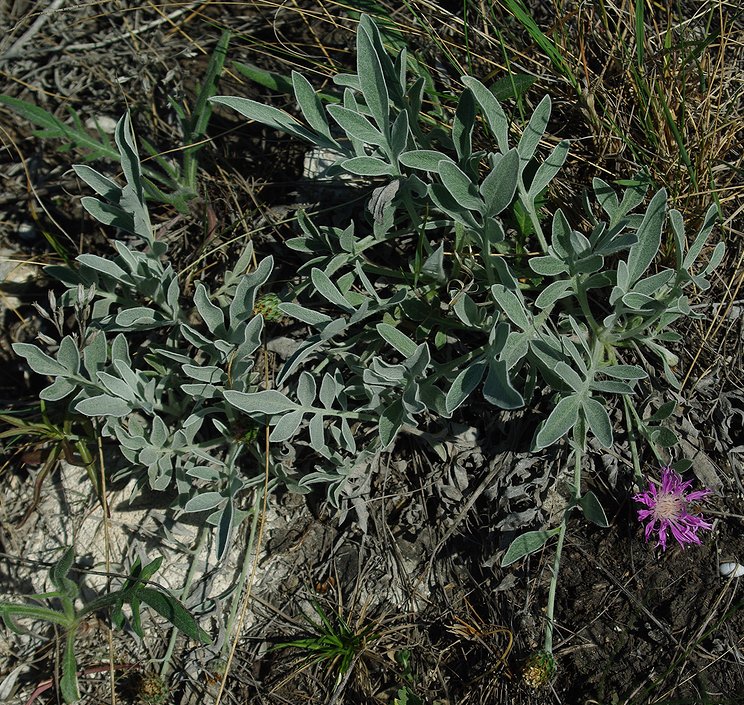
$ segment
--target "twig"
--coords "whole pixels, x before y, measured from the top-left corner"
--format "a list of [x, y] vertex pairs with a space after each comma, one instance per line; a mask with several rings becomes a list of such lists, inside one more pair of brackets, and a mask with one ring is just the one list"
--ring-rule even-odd
[[0, 62], [10, 60], [19, 56], [24, 45], [37, 34], [49, 17], [58, 10], [65, 0], [53, 0], [49, 8], [41, 12], [29, 29], [0, 57]]

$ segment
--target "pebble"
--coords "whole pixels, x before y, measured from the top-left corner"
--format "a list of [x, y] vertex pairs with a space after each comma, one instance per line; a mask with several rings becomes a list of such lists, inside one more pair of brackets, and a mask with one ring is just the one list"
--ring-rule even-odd
[[724, 577], [729, 577], [733, 575], [735, 577], [739, 577], [744, 576], [744, 566], [736, 562], [722, 562], [719, 566], [719, 570], [720, 574]]

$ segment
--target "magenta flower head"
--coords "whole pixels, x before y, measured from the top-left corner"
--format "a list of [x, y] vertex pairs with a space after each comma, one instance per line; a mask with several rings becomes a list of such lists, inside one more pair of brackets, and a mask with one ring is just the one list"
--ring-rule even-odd
[[654, 532], [658, 533], [658, 546], [666, 551], [668, 531], [684, 549], [685, 544], [700, 544], [701, 540], [698, 536], [698, 531], [711, 529], [712, 525], [704, 520], [698, 513], [694, 504], [712, 493], [709, 489], [687, 492], [692, 485], [691, 481], [683, 482], [681, 476], [668, 466], [661, 469], [661, 482], [660, 486], [650, 482], [646, 492], [636, 494], [633, 499], [647, 507], [638, 511], [638, 520], [645, 523], [645, 538], [647, 543]]

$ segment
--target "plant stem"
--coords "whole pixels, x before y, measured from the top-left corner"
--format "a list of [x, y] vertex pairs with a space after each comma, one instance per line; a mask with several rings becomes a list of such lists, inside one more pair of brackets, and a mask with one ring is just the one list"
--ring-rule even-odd
[[562, 552], [566, 534], [569, 515], [580, 499], [580, 490], [582, 453], [582, 449], [577, 447], [574, 452], [575, 463], [574, 468], [574, 496], [565, 510], [561, 524], [552, 571], [546, 611], [546, 625], [544, 645], [544, 651], [552, 655], [553, 644], [555, 600]]
[[[189, 569], [185, 578], [183, 587], [180, 596], [181, 601], [185, 602], [188, 596], [196, 571], [197, 560], [201, 553], [207, 537], [210, 533], [208, 526], [206, 524], [201, 527], [198, 535], [197, 542], [192, 554]], [[160, 672], [161, 677], [165, 678], [168, 674], [170, 670], [170, 664], [175, 648], [178, 635], [178, 629], [173, 626], [169, 640], [167, 649], [162, 664]]]

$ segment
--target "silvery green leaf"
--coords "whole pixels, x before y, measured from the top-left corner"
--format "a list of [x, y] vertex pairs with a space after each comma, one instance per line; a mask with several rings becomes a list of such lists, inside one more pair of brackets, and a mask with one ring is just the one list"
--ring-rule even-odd
[[511, 149], [501, 157], [496, 165], [486, 176], [480, 186], [480, 190], [486, 205], [486, 213], [490, 216], [498, 215], [512, 202], [515, 193], [519, 175], [519, 156], [516, 149]]
[[[688, 271], [693, 266], [704, 246], [718, 218], [718, 210], [716, 204], [710, 206], [706, 213], [700, 230], [681, 264], [681, 268]], [[682, 235], [684, 235], [684, 227], [682, 224]], [[675, 214], [680, 215], [675, 210]]]
[[640, 367], [635, 365], [611, 365], [609, 366], [600, 368], [599, 372], [604, 375], [618, 379], [631, 380], [638, 380], [647, 378], [648, 374]]
[[501, 561], [501, 567], [506, 567], [526, 556], [541, 549], [550, 538], [558, 534], [560, 530], [559, 528], [549, 530], [529, 531], [522, 534], [512, 541]]
[[578, 503], [587, 519], [601, 527], [608, 528], [609, 524], [604, 510], [595, 494], [591, 491], [588, 491], [580, 498]]
[[633, 285], [633, 292], [652, 296], [656, 296], [663, 288], [667, 286], [674, 276], [674, 271], [670, 269], [665, 269], [657, 273], [646, 278], [640, 280]]
[[613, 188], [600, 178], [594, 178], [592, 183], [595, 196], [598, 202], [605, 212], [609, 215], [611, 219], [615, 216], [619, 204], [617, 196]]
[[205, 287], [201, 282], [197, 282], [194, 297], [194, 302], [197, 310], [202, 319], [206, 324], [210, 332], [214, 334], [219, 327], [224, 325], [224, 315], [221, 309], [210, 301], [208, 293]]
[[260, 261], [254, 271], [244, 275], [240, 279], [232, 301], [229, 306], [229, 322], [230, 330], [235, 330], [241, 322], [253, 316], [253, 309], [257, 289], [266, 283], [273, 269], [273, 257], [269, 256]]
[[326, 136], [329, 140], [333, 141], [326, 116], [321, 101], [312, 86], [306, 78], [295, 70], [291, 71], [291, 77], [296, 100], [304, 117], [307, 122], [316, 132]]
[[647, 295], [634, 292], [630, 292], [622, 296], [623, 303], [631, 309], [640, 311], [641, 310], [651, 310], [658, 305], [663, 306], [662, 302]]
[[38, 374], [54, 376], [67, 376], [68, 372], [66, 367], [43, 352], [35, 345], [24, 343], [13, 343], [12, 348], [16, 354], [24, 358], [32, 370]]
[[613, 444], [613, 436], [611, 423], [605, 407], [597, 400], [590, 398], [584, 398], [581, 403], [583, 413], [589, 427], [602, 446], [606, 448], [611, 448]]
[[389, 448], [392, 444], [403, 422], [404, 412], [402, 402], [399, 398], [383, 410], [379, 420], [379, 435], [383, 449]]
[[168, 428], [160, 417], [156, 415], [153, 418], [150, 439], [151, 444], [157, 448], [164, 448], [167, 441], [170, 435]]
[[462, 205], [454, 198], [449, 190], [442, 184], [435, 183], [428, 186], [429, 195], [435, 206], [448, 215], [458, 223], [472, 230], [479, 231], [479, 226], [469, 209]]
[[76, 344], [72, 337], [68, 335], [61, 340], [57, 354], [57, 361], [62, 364], [70, 375], [77, 375], [80, 368], [80, 353]]
[[96, 372], [103, 367], [107, 358], [107, 343], [105, 333], [100, 330], [96, 330], [87, 341], [83, 349], [83, 364], [85, 369], [90, 377], [94, 378]]
[[564, 362], [558, 362], [554, 368], [555, 373], [576, 392], [579, 393], [583, 392], [586, 386], [586, 382], [581, 378], [577, 372]]
[[128, 285], [130, 284], [131, 279], [127, 273], [113, 261], [93, 254], [80, 254], [76, 259], [81, 264], [95, 270], [103, 273], [113, 278], [118, 281]]
[[144, 198], [139, 158], [132, 128], [129, 112], [126, 112], [118, 122], [116, 128], [114, 137], [121, 156], [121, 163], [127, 184], [131, 186], [133, 190], [133, 194], [141, 203]]
[[280, 311], [289, 317], [303, 322], [309, 325], [315, 326], [329, 322], [333, 319], [329, 316], [320, 312], [309, 309], [297, 304], [288, 302], [282, 302], [278, 307]]
[[487, 374], [483, 389], [483, 395], [485, 400], [499, 408], [506, 409], [516, 409], [524, 406], [524, 400], [522, 396], [513, 386], [509, 377], [508, 372], [507, 362], [503, 360], [493, 360], [489, 362]]
[[448, 160], [441, 160], [438, 165], [438, 172], [443, 184], [455, 200], [462, 206], [469, 210], [481, 213], [485, 213], [485, 206], [480, 196], [476, 187], [471, 181], [469, 177], [454, 163]]
[[110, 393], [133, 404], [137, 401], [135, 390], [128, 384], [121, 379], [103, 371], [99, 371], [96, 376], [103, 387]]
[[132, 234], [137, 234], [135, 231], [135, 222], [132, 216], [121, 208], [103, 202], [94, 197], [86, 196], [79, 200], [84, 209], [100, 222], [105, 225], [111, 225]]
[[523, 168], [533, 157], [536, 149], [546, 130], [551, 111], [551, 99], [547, 94], [537, 106], [524, 130], [517, 147]]
[[664, 427], [660, 427], [658, 428], [650, 429], [647, 434], [649, 441], [664, 448], [671, 448], [679, 444], [679, 439], [676, 433], [671, 429]]
[[452, 383], [446, 395], [445, 407], [449, 415], [462, 405], [465, 401], [481, 382], [486, 369], [486, 362], [481, 360], [471, 364], [460, 372]]
[[221, 368], [214, 366], [200, 366], [189, 364], [183, 364], [182, 367], [183, 372], [188, 376], [199, 381], [214, 384], [216, 384], [220, 382], [224, 373]]
[[485, 117], [496, 139], [499, 151], [504, 154], [509, 150], [508, 137], [509, 122], [503, 110], [498, 101], [493, 94], [488, 88], [475, 78], [468, 76], [462, 76], [461, 79], [464, 85], [472, 91], [474, 97], [481, 107]]
[[581, 400], [581, 396], [574, 394], [569, 396], [562, 398], [554, 408], [537, 434], [535, 441], [537, 449], [545, 448], [553, 444], [568, 432], [577, 422]]
[[312, 407], [315, 399], [317, 390], [315, 381], [312, 375], [306, 371], [303, 371], [300, 375], [297, 385], [296, 394], [297, 398], [301, 405], [308, 407]]
[[196, 467], [192, 467], [186, 470], [186, 474], [190, 477], [207, 481], [216, 481], [220, 479], [220, 474], [216, 468], [205, 466], [198, 466]]
[[438, 283], [443, 284], [447, 283], [447, 277], [444, 268], [444, 242], [442, 242], [436, 250], [430, 254], [424, 262], [421, 268], [421, 273], [429, 277]]
[[202, 512], [210, 510], [222, 503], [226, 499], [220, 492], [208, 491], [197, 495], [187, 501], [183, 508], [183, 512], [190, 513]]
[[122, 310], [116, 316], [115, 321], [117, 325], [126, 328], [142, 326], [149, 326], [158, 323], [153, 310], [149, 308], [140, 306]]
[[386, 323], [378, 323], [376, 328], [381, 337], [399, 352], [407, 358], [411, 357], [416, 353], [417, 347], [416, 343], [394, 326]]
[[571, 236], [572, 230], [562, 210], [558, 208], [553, 217], [551, 227], [551, 247], [554, 254], [560, 259], [567, 262], [575, 253], [571, 244]]
[[667, 194], [665, 189], [661, 189], [651, 200], [641, 223], [636, 233], [638, 240], [630, 249], [627, 262], [629, 285], [633, 284], [641, 278], [655, 258], [660, 246], [662, 230], [666, 213]]
[[378, 55], [369, 32], [361, 23], [357, 32], [357, 73], [362, 94], [380, 130], [387, 136], [390, 130], [389, 117], [389, 96], [383, 72], [381, 59]]
[[405, 166], [416, 169], [432, 172], [438, 172], [439, 168], [439, 163], [444, 160], [452, 160], [443, 153], [433, 150], [413, 150], [402, 153], [399, 157], [399, 162]]
[[356, 453], [357, 448], [355, 439], [348, 422], [347, 419], [342, 417], [340, 421], [341, 429], [341, 437], [343, 440], [344, 446], [347, 451], [352, 454]]
[[526, 356], [529, 350], [529, 335], [521, 331], [511, 331], [508, 335], [505, 343], [499, 355], [499, 359], [505, 362], [507, 369], [511, 369]]
[[482, 313], [471, 297], [465, 293], [455, 295], [454, 311], [460, 320], [469, 327], [478, 328], [482, 325]]
[[292, 135], [318, 146], [333, 149], [337, 144], [323, 135], [314, 134], [303, 126], [289, 114], [277, 109], [249, 99], [229, 96], [217, 96], [210, 98], [210, 102], [221, 104], [235, 110], [243, 116]]
[[528, 197], [535, 199], [540, 192], [547, 187], [551, 180], [557, 175], [566, 159], [570, 144], [569, 140], [562, 140], [554, 149], [548, 157], [539, 167], [529, 187]]
[[[723, 259], [726, 249], [726, 244], [722, 241], [717, 243], [708, 263], [704, 269], [701, 275], [706, 276], [716, 269]], [[702, 287], [704, 290], [708, 288], [706, 280], [706, 285]], [[696, 278], [700, 279], [701, 277]]]
[[325, 440], [324, 425], [324, 419], [322, 414], [318, 413], [312, 415], [308, 424], [308, 429], [311, 448], [317, 452], [323, 454], [327, 448]]
[[390, 136], [389, 145], [392, 159], [397, 162], [399, 155], [405, 150], [408, 143], [409, 130], [408, 113], [402, 110], [398, 115], [393, 123]]
[[513, 292], [507, 289], [501, 284], [491, 286], [491, 292], [493, 297], [508, 318], [520, 328], [525, 331], [529, 326], [529, 321], [523, 301]]
[[624, 382], [613, 380], [596, 380], [590, 383], [590, 387], [593, 391], [597, 391], [609, 394], [618, 394], [627, 395], [633, 393], [633, 389], [631, 386]]
[[339, 73], [332, 76], [333, 83], [339, 86], [349, 88], [361, 93], [361, 88], [359, 78], [356, 74]]
[[545, 276], [555, 276], [568, 272], [568, 267], [559, 259], [551, 255], [539, 256], [531, 257], [528, 262], [531, 269], [538, 274]]
[[78, 389], [77, 385], [65, 378], [61, 376], [56, 378], [54, 382], [40, 392], [39, 397], [41, 399], [52, 402], [60, 401], [74, 391]]
[[275, 390], [265, 390], [257, 392], [247, 393], [230, 390], [225, 390], [224, 395], [225, 399], [233, 406], [249, 414], [259, 414], [274, 415], [283, 414], [296, 409], [297, 405], [286, 396]]
[[394, 168], [389, 164], [378, 158], [367, 156], [359, 156], [341, 161], [341, 166], [347, 171], [352, 174], [363, 176], [392, 176], [395, 172]]
[[332, 375], [326, 372], [323, 377], [319, 394], [319, 399], [324, 407], [327, 409], [331, 409], [335, 398], [340, 390], [338, 383]]
[[535, 301], [535, 304], [538, 308], [543, 309], [550, 307], [557, 301], [572, 294], [572, 280], [568, 279], [555, 281], [548, 285], [540, 294]]
[[201, 383], [188, 383], [180, 385], [180, 389], [189, 396], [195, 399], [211, 399], [216, 397], [221, 390], [214, 385], [200, 382]]
[[466, 89], [461, 95], [457, 107], [452, 129], [452, 137], [459, 160], [464, 160], [469, 158], [472, 152], [472, 135], [475, 122], [475, 105], [472, 91]]
[[79, 178], [80, 178], [99, 195], [114, 203], [119, 201], [121, 194], [121, 188], [113, 181], [87, 165], [73, 165], [73, 170]]
[[101, 394], [78, 402], [75, 406], [75, 410], [83, 415], [91, 417], [106, 416], [110, 416], [118, 418], [125, 416], [132, 411], [132, 406], [123, 399], [105, 394]]
[[348, 108], [337, 105], [329, 105], [327, 108], [328, 112], [334, 120], [344, 131], [347, 135], [370, 145], [379, 146], [386, 144], [386, 140], [380, 131], [375, 128], [369, 120], [364, 116]]
[[311, 279], [316, 291], [331, 303], [337, 306], [348, 313], [353, 313], [355, 309], [323, 271], [314, 267], [311, 271]]
[[301, 423], [305, 412], [301, 410], [297, 410], [286, 414], [280, 417], [270, 435], [269, 440], [272, 442], [282, 442], [287, 440], [295, 434]]

